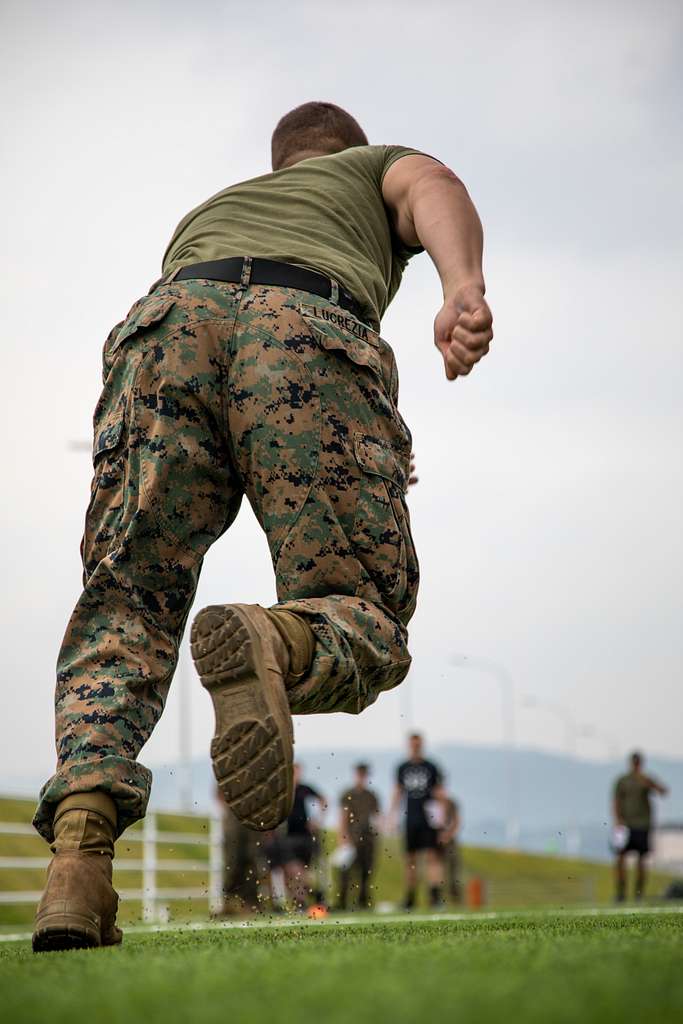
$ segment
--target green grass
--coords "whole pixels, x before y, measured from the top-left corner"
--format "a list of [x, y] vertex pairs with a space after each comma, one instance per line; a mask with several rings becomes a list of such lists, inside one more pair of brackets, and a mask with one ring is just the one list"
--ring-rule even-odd
[[33, 956], [27, 943], [0, 944], [0, 985], [3, 1019], [19, 1024], [47, 1019], [53, 1024], [89, 1018], [101, 1024], [172, 1022], [266, 1024], [289, 1019], [301, 1024], [345, 1024], [462, 1021], [472, 1024], [510, 1019], [521, 1024], [607, 1024], [632, 1019], [663, 1024], [683, 1019], [682, 916], [652, 914], [591, 918], [536, 915], [489, 920], [389, 923], [349, 926], [325, 924], [202, 932], [175, 932], [127, 937], [122, 948]]

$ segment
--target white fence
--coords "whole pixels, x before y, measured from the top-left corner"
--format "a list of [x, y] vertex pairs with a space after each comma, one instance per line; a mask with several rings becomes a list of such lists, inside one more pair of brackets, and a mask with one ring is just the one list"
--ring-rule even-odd
[[[219, 912], [222, 906], [223, 867], [222, 822], [219, 817], [182, 816], [209, 823], [208, 832], [167, 832], [158, 830], [158, 815], [152, 812], [147, 814], [141, 830], [132, 830], [126, 833], [124, 843], [141, 843], [142, 858], [116, 858], [114, 862], [116, 872], [142, 872], [142, 890], [119, 889], [119, 895], [124, 900], [138, 900], [142, 902], [143, 920], [150, 923], [164, 919], [167, 903], [172, 900], [193, 899], [207, 899], [210, 912]], [[208, 860], [189, 857], [185, 859], [158, 858], [157, 844], [169, 844], [208, 847]], [[158, 876], [168, 872], [183, 873], [203, 873], [208, 875], [208, 887], [162, 887]], [[0, 856], [0, 869], [46, 869], [51, 858], [23, 856], [9, 857]], [[0, 891], [0, 904], [36, 904], [41, 897], [41, 891]], [[29, 824], [0, 822], [0, 835], [38, 837], [33, 827]]]

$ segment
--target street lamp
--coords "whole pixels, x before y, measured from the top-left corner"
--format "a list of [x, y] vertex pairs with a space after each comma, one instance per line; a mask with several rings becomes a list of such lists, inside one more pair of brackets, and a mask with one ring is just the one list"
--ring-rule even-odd
[[190, 674], [188, 670], [187, 647], [186, 642], [181, 642], [179, 648], [177, 670], [176, 674], [179, 693], [179, 793], [181, 810], [191, 811], [193, 802], [191, 734], [191, 705]]
[[[575, 760], [577, 753], [577, 737], [579, 733], [575, 719], [569, 710], [563, 706], [552, 702], [543, 701], [533, 696], [526, 696], [523, 701], [523, 706], [534, 708], [548, 712], [556, 716], [562, 724], [564, 729], [567, 754], [571, 760]], [[579, 854], [581, 846], [581, 840], [579, 828], [573, 821], [567, 824], [566, 843], [566, 851], [569, 856], [575, 856]]]
[[543, 701], [531, 695], [528, 695], [523, 698], [523, 706], [546, 711], [556, 716], [563, 726], [565, 737], [565, 743], [567, 752], [570, 757], [575, 757], [577, 752], [577, 736], [579, 732], [576, 721], [568, 709], [556, 703]]
[[618, 761], [621, 757], [621, 752], [620, 747], [615, 738], [589, 725], [583, 725], [579, 731], [579, 735], [586, 738], [593, 739], [602, 744], [607, 754], [608, 760], [613, 761]]
[[474, 657], [462, 654], [454, 654], [451, 662], [457, 667], [485, 673], [491, 676], [498, 685], [500, 694], [504, 749], [507, 762], [507, 795], [506, 844], [514, 850], [518, 845], [520, 832], [517, 766], [515, 755], [514, 684], [513, 678], [504, 666], [488, 658]]

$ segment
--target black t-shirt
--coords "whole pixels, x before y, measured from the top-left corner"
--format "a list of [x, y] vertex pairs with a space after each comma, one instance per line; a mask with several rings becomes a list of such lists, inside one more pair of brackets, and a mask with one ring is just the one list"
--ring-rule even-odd
[[308, 818], [308, 813], [306, 805], [306, 799], [320, 799], [320, 794], [311, 787], [305, 784], [298, 784], [295, 788], [292, 810], [287, 820], [287, 833], [290, 835], [308, 835], [309, 833], [307, 826]]
[[406, 761], [399, 766], [397, 773], [397, 781], [406, 796], [406, 824], [408, 828], [429, 827], [425, 814], [424, 806], [426, 801], [430, 798], [433, 788], [441, 782], [441, 775], [438, 768], [432, 762], [425, 760], [418, 761]]

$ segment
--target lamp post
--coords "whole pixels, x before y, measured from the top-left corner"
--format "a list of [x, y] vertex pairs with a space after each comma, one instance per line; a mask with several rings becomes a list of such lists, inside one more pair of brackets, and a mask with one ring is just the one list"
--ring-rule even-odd
[[[562, 723], [564, 731], [567, 755], [572, 761], [576, 760], [577, 750], [577, 739], [579, 732], [576, 721], [570, 711], [565, 707], [554, 702], [542, 701], [532, 696], [526, 696], [523, 701], [523, 705], [551, 713]], [[567, 824], [566, 841], [566, 853], [570, 856], [576, 856], [580, 853], [581, 843], [580, 832], [575, 822], [571, 821]]]
[[523, 698], [523, 706], [533, 708], [551, 713], [560, 721], [563, 727], [565, 738], [565, 745], [567, 753], [570, 757], [575, 758], [577, 751], [577, 739], [579, 732], [576, 721], [570, 712], [563, 706], [555, 703], [540, 700], [534, 696], [528, 695]]
[[413, 717], [413, 705], [410, 675], [398, 689], [400, 698], [399, 709], [399, 716], [401, 720], [401, 732], [411, 732], [414, 726]]
[[457, 667], [484, 673], [492, 677], [499, 688], [504, 749], [507, 762], [507, 796], [506, 845], [514, 850], [518, 846], [520, 832], [519, 817], [519, 801], [517, 767], [515, 752], [516, 744], [514, 710], [514, 694], [515, 690], [513, 678], [504, 666], [488, 658], [457, 654], [452, 657], [452, 663]]
[[190, 675], [188, 668], [188, 654], [186, 642], [181, 642], [178, 659], [177, 672], [177, 679], [179, 694], [179, 770], [178, 788], [181, 810], [191, 811], [193, 803], [191, 734], [191, 708]]
[[589, 725], [583, 725], [579, 731], [579, 735], [586, 738], [594, 740], [602, 744], [607, 755], [608, 761], [619, 761], [621, 757], [621, 752], [619, 744], [615, 738]]

